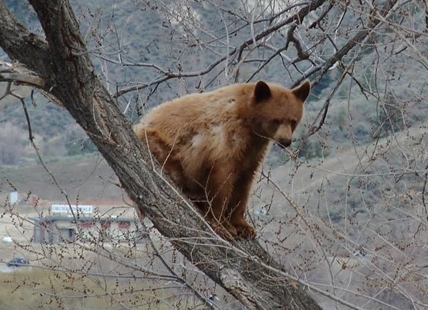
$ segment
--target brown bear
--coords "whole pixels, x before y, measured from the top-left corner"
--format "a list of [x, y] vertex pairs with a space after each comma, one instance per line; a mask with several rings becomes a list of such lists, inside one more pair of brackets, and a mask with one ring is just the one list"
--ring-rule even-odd
[[303, 104], [310, 92], [311, 85], [307, 80], [299, 86], [290, 90], [279, 85], [260, 81], [255, 83], [229, 85], [213, 91], [199, 94], [191, 94], [160, 105], [147, 114], [134, 129], [142, 142], [147, 144], [151, 152], [174, 182], [190, 200], [194, 202], [217, 233], [228, 239], [237, 238], [255, 238], [255, 229], [247, 223], [244, 217], [255, 173], [264, 159], [272, 140], [282, 147], [288, 147], [292, 142], [292, 135], [300, 121], [304, 110]]

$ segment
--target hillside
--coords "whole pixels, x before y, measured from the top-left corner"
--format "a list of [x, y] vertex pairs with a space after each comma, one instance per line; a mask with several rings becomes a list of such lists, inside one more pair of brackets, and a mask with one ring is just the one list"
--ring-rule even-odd
[[[52, 202], [65, 202], [64, 191], [67, 195], [72, 203], [87, 201], [97, 204], [108, 204], [108, 201], [122, 202], [124, 198], [121, 189], [116, 186], [117, 179], [110, 168], [103, 159], [96, 155], [89, 155], [85, 156], [76, 156], [50, 162], [46, 164], [49, 170], [49, 174], [41, 164], [33, 164], [26, 166], [2, 166], [0, 172], [0, 186], [2, 195], [13, 189], [17, 189], [22, 199], [31, 194], [39, 197], [41, 201]], [[56, 184], [50, 174], [51, 173], [55, 178]]]
[[[385, 191], [412, 192], [420, 191], [419, 176], [403, 175], [398, 165], [392, 170], [384, 170], [406, 147], [406, 156], [414, 158], [415, 164], [414, 171], [423, 170], [424, 150], [428, 141], [426, 137], [428, 133], [427, 126], [422, 125], [396, 135], [392, 138], [382, 138], [370, 143], [354, 147], [344, 147], [335, 151], [334, 156], [330, 156], [303, 161], [301, 159], [291, 160], [285, 156], [286, 152], [276, 149], [269, 155], [260, 177], [260, 181], [254, 188], [252, 203], [254, 210], [259, 210], [268, 204], [273, 206], [271, 217], [283, 216], [286, 209], [282, 209], [287, 203], [281, 193], [288, 195], [299, 204], [302, 203], [312, 208], [319, 204], [318, 199], [313, 193], [322, 192], [329, 195], [330, 206], [319, 214], [322, 218], [340, 216], [334, 221], [340, 224], [345, 219], [341, 217], [348, 207], [350, 212], [357, 213], [362, 210], [356, 207], [363, 200]], [[18, 190], [22, 198], [32, 195], [38, 196], [42, 202], [60, 202], [65, 200], [64, 191], [72, 201], [90, 201], [96, 204], [106, 204], [110, 201], [117, 203], [123, 201], [130, 202], [122, 190], [116, 185], [118, 181], [112, 170], [101, 156], [96, 155], [75, 156], [47, 161], [46, 164], [48, 171], [41, 165], [35, 163], [24, 166], [2, 166], [0, 173], [0, 185], [2, 197], [10, 190]], [[386, 202], [375, 198], [372, 208], [377, 208], [376, 204]], [[279, 158], [285, 158], [285, 162], [278, 166]], [[360, 186], [363, 184], [371, 186], [371, 190]], [[400, 175], [401, 182], [393, 181]], [[402, 189], [404, 178], [407, 185]], [[420, 141], [415, 147], [414, 141]], [[273, 181], [275, 186], [269, 183]]]

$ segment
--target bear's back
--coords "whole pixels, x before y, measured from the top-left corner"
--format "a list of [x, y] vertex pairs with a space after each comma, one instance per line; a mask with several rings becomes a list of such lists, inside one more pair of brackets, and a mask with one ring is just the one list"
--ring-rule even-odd
[[[190, 94], [162, 104], [156, 107], [143, 118], [141, 128], [136, 130], [141, 139], [143, 135], [138, 133], [143, 128], [148, 134], [155, 133], [169, 149], [178, 155], [184, 170], [189, 177], [200, 179], [199, 174], [207, 167], [219, 163], [239, 160], [244, 156], [246, 136], [249, 132], [248, 128], [242, 125], [240, 115], [241, 105], [248, 101], [246, 89], [250, 84], [236, 84], [213, 91], [200, 94]], [[155, 156], [163, 159], [166, 156]]]

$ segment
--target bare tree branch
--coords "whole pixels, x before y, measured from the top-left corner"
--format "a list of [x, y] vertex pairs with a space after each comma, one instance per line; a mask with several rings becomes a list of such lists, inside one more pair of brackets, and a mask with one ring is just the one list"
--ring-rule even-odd
[[[294, 86], [299, 84], [307, 77], [305, 76], [310, 76], [316, 73], [316, 76], [313, 82], [314, 85], [318, 84], [324, 75], [332, 66], [341, 61], [344, 56], [348, 54], [349, 51], [359, 44], [365, 40], [370, 33], [377, 27], [381, 21], [376, 15], [377, 11], [373, 11], [371, 15], [369, 15], [365, 24], [354, 37], [353, 37], [338, 51], [334, 54], [323, 64], [321, 66], [315, 67], [311, 70], [303, 77], [297, 80], [293, 85]], [[385, 17], [389, 14], [391, 10], [399, 0], [387, 0], [383, 6], [380, 11], [381, 16]]]
[[0, 82], [12, 82], [20, 84], [24, 84], [30, 86], [38, 88], [42, 88], [44, 86], [45, 82], [43, 79], [33, 74], [29, 71], [24, 68], [15, 68], [10, 64], [0, 62]]

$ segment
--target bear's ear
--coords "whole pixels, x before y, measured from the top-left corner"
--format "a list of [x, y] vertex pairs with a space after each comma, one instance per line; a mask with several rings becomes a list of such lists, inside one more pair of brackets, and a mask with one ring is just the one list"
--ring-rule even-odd
[[269, 87], [265, 82], [261, 81], [257, 82], [255, 87], [254, 94], [256, 103], [258, 103], [270, 98], [271, 96], [271, 91]]
[[292, 93], [299, 99], [303, 102], [306, 100], [309, 94], [311, 89], [311, 85], [309, 81], [310, 80], [305, 80], [302, 84], [292, 89]]

